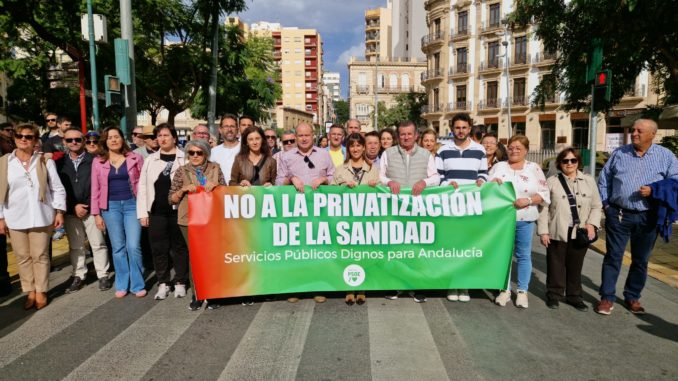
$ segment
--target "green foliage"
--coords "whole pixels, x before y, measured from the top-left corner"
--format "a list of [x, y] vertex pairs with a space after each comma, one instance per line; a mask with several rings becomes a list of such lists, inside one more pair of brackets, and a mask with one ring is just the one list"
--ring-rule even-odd
[[675, 135], [671, 136], [664, 136], [659, 144], [665, 147], [671, 151], [678, 157], [678, 135]]
[[[428, 103], [428, 99], [426, 93], [405, 93], [394, 96], [395, 104], [387, 109], [383, 102], [379, 102], [378, 107], [379, 114], [378, 119], [379, 129], [397, 126], [401, 121], [408, 120], [412, 120], [417, 126], [421, 127], [426, 125], [426, 121], [421, 116], [421, 108]], [[375, 115], [371, 113], [371, 119]]]
[[613, 0], [575, 0], [567, 2], [560, 0], [523, 0], [516, 3], [516, 8], [510, 18], [514, 25], [535, 24], [536, 35], [543, 43], [546, 51], [559, 52], [552, 70], [553, 77], [548, 77], [535, 89], [534, 104], [541, 105], [557, 90], [566, 94], [566, 107], [570, 109], [588, 108], [591, 88], [585, 81], [587, 57], [592, 50], [593, 38], [599, 38], [603, 45], [603, 68], [612, 70], [612, 100], [607, 107], [617, 103], [626, 92], [634, 88], [637, 75], [644, 69], [649, 69], [660, 83], [659, 90], [665, 94], [664, 103], [675, 102], [678, 98], [678, 43], [678, 30], [675, 26], [675, 16], [678, 12], [678, 2], [661, 0], [625, 1]]
[[350, 110], [349, 103], [343, 99], [338, 101], [334, 102], [334, 107], [336, 118], [336, 123], [344, 125], [350, 117]]

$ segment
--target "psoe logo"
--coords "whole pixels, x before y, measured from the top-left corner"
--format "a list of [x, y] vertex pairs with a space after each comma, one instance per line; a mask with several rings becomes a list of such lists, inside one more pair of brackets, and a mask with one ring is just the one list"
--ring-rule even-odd
[[364, 269], [360, 266], [356, 264], [351, 264], [344, 269], [343, 276], [345, 283], [350, 286], [359, 286], [364, 282], [365, 278], [365, 273]]

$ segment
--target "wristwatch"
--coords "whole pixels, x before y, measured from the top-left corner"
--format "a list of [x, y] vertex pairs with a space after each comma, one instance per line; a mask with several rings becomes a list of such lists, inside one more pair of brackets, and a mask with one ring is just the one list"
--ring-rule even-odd
[[56, 213], [59, 214], [63, 214], [61, 215], [65, 214], [65, 211], [60, 209], [56, 209]]

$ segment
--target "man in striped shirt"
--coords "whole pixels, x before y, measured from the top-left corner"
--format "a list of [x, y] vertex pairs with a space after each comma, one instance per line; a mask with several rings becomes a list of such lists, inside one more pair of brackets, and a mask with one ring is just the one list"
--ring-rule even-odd
[[652, 143], [657, 131], [657, 123], [648, 119], [638, 119], [633, 126], [631, 137], [632, 144], [624, 145], [613, 152], [600, 174], [598, 185], [605, 210], [606, 250], [602, 268], [602, 282], [599, 292], [601, 299], [594, 308], [598, 314], [609, 315], [614, 306], [616, 286], [626, 245], [631, 242], [631, 264], [624, 289], [625, 306], [634, 314], [646, 313], [639, 300], [646, 281], [648, 261], [657, 237], [656, 219], [650, 209], [649, 197], [652, 193], [649, 184], [669, 178], [678, 179], [678, 160], [670, 150]]
[[[454, 139], [442, 146], [438, 151], [436, 158], [436, 166], [441, 179], [441, 185], [452, 185], [457, 189], [459, 185], [474, 184], [481, 186], [488, 179], [488, 166], [484, 147], [470, 138], [472, 120], [468, 114], [464, 113], [455, 114], [450, 123]], [[450, 289], [446, 298], [450, 301], [457, 301], [466, 302], [471, 301], [467, 290], [458, 290]]]

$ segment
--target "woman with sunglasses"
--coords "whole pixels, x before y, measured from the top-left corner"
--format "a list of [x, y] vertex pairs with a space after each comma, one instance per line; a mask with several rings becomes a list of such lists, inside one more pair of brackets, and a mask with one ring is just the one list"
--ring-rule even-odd
[[[366, 155], [366, 148], [365, 138], [358, 133], [354, 133], [347, 136], [346, 143], [348, 154], [343, 164], [336, 169], [331, 185], [345, 185], [352, 188], [358, 185], [368, 185], [374, 188], [379, 182], [379, 168], [370, 161]], [[350, 306], [356, 303], [359, 305], [365, 304], [366, 299], [364, 290], [356, 292], [347, 292], [345, 299], [345, 303]]]
[[[169, 203], [172, 205], [178, 205], [177, 222], [182, 235], [189, 248], [189, 254], [191, 256], [188, 233], [188, 194], [197, 192], [199, 189], [210, 193], [217, 185], [227, 185], [219, 164], [209, 161], [211, 150], [209, 143], [203, 140], [190, 140], [185, 147], [185, 154], [187, 159], [187, 163], [178, 169], [172, 179], [172, 183], [169, 192]], [[192, 310], [200, 309], [203, 302], [193, 299], [189, 307]], [[219, 306], [217, 303], [208, 301], [208, 308], [213, 309]]]
[[86, 151], [92, 155], [96, 156], [98, 153], [98, 147], [100, 135], [97, 131], [88, 131], [85, 135], [85, 147]]
[[240, 151], [236, 157], [233, 165], [230, 177], [229, 185], [251, 186], [256, 185], [271, 186], [275, 181], [277, 173], [277, 166], [276, 161], [271, 155], [270, 150], [264, 139], [264, 131], [260, 128], [255, 126], [246, 128], [241, 137], [241, 146]]
[[107, 230], [111, 243], [115, 273], [115, 296], [122, 299], [130, 291], [140, 298], [146, 296], [142, 259], [141, 244], [141, 226], [137, 217], [137, 205], [136, 201], [139, 179], [144, 159], [138, 154], [131, 151], [120, 128], [115, 126], [104, 129], [99, 146], [100, 156], [92, 162], [91, 188], [91, 213], [95, 218], [96, 225], [101, 231]]
[[[144, 161], [140, 177], [137, 204], [137, 214], [142, 227], [148, 227], [148, 235], [153, 263], [158, 283], [158, 289], [154, 299], [163, 300], [168, 297], [173, 285], [175, 298], [180, 298], [186, 296], [186, 286], [188, 282], [188, 250], [177, 223], [178, 215], [176, 205], [171, 205], [168, 200], [171, 183], [179, 168], [185, 164], [185, 153], [177, 148], [178, 135], [176, 130], [167, 123], [163, 123], [154, 128], [154, 135], [159, 145], [159, 150], [149, 155]], [[171, 272], [170, 262], [175, 270], [174, 277], [170, 282]]]
[[28, 294], [23, 309], [43, 309], [48, 303], [47, 294], [50, 269], [50, 260], [48, 252], [52, 229], [62, 227], [66, 208], [66, 194], [57, 172], [55, 164], [51, 159], [46, 159], [40, 154], [34, 152], [34, 147], [40, 137], [37, 126], [24, 124], [16, 127], [14, 133], [16, 149], [11, 153], [0, 158], [0, 234], [9, 235], [18, 266], [22, 290]]
[[[593, 239], [600, 224], [602, 212], [602, 204], [595, 178], [578, 170], [581, 158], [573, 148], [566, 148], [557, 156], [556, 161], [560, 174], [548, 178], [547, 182], [550, 193], [551, 204], [540, 211], [537, 228], [541, 243], [547, 248], [547, 269], [546, 288], [547, 306], [552, 309], [557, 309], [564, 294], [566, 303], [583, 312], [588, 310], [582, 299], [581, 273], [584, 259], [588, 246], [578, 246], [575, 241], [577, 228], [585, 228], [589, 239]], [[563, 180], [574, 197], [577, 210], [578, 223], [574, 224], [574, 219], [567, 192], [563, 185]]]

